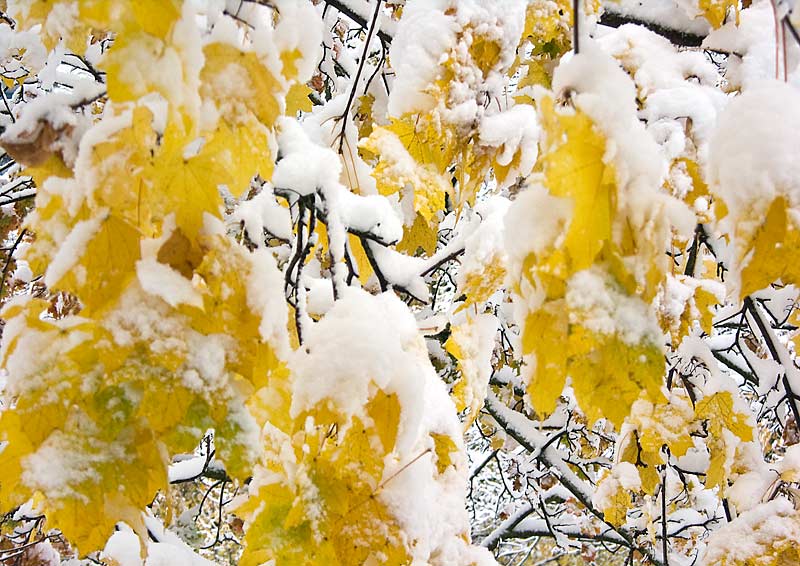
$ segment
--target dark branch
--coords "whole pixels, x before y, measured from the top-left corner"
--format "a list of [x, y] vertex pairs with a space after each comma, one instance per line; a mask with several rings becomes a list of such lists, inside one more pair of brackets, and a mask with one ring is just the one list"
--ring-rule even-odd
[[[367, 23], [366, 19], [349, 8], [345, 3], [338, 0], [324, 0], [326, 4], [334, 8], [347, 17], [365, 29], [367, 27]], [[384, 43], [391, 43], [393, 38], [386, 31], [378, 30], [377, 35]]]
[[646, 21], [606, 10], [601, 17], [599, 23], [605, 26], [616, 28], [626, 24], [634, 24], [642, 26], [659, 35], [664, 37], [674, 44], [689, 47], [700, 47], [705, 37], [684, 31], [664, 26], [658, 23]]

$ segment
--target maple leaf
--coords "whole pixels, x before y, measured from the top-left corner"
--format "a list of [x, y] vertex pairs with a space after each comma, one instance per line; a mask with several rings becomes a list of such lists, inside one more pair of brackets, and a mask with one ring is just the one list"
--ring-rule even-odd
[[633, 492], [640, 490], [640, 479], [637, 469], [626, 461], [616, 465], [609, 471], [604, 470], [598, 484], [598, 488], [593, 497], [593, 502], [603, 514], [604, 519], [614, 526], [621, 526], [626, 522], [627, 512], [631, 505]]
[[665, 299], [659, 311], [659, 323], [665, 332], [669, 332], [672, 345], [676, 347], [681, 344], [682, 339], [689, 335], [693, 328], [695, 320], [699, 323], [700, 329], [708, 335], [712, 334], [713, 326], [714, 307], [722, 302], [720, 286], [709, 280], [696, 278], [688, 276], [680, 275], [676, 276], [668, 276], [664, 291]]
[[753, 430], [749, 423], [749, 416], [736, 410], [734, 406], [734, 397], [730, 391], [720, 391], [709, 396], [698, 402], [695, 408], [697, 418], [704, 421], [711, 437], [708, 443], [710, 455], [710, 461], [705, 483], [707, 487], [721, 486], [726, 487], [725, 481], [729, 474], [735, 450], [731, 449], [733, 436], [746, 443], [753, 440]]
[[739, 252], [740, 260], [743, 264], [741, 272], [741, 296], [746, 296], [779, 280], [785, 284], [800, 282], [800, 267], [794, 259], [800, 251], [800, 228], [796, 225], [785, 198], [779, 197], [771, 202], [764, 219], [749, 239], [746, 239]]
[[444, 345], [446, 351], [458, 361], [459, 378], [453, 386], [452, 394], [459, 412], [469, 409], [464, 422], [472, 424], [484, 402], [492, 368], [491, 362], [497, 325], [495, 319], [489, 315], [481, 315], [474, 317], [467, 315], [467, 319], [463, 324], [451, 325], [451, 333]]
[[[710, 535], [706, 548], [701, 557], [702, 563], [723, 566], [782, 566], [797, 563], [800, 557], [796, 542], [800, 534], [800, 517], [789, 501], [779, 498], [758, 505], [754, 508], [743, 513]], [[732, 544], [732, 541], [746, 541], [746, 544]]]
[[135, 263], [139, 258], [139, 233], [137, 229], [114, 215], [108, 213], [76, 224], [65, 243], [67, 247], [62, 247], [53, 262], [72, 262], [68, 269], [64, 268], [63, 263], [52, 263], [48, 269], [45, 279], [49, 287], [73, 293], [81, 299], [86, 314], [91, 314], [102, 309], [117, 299], [133, 277]]
[[[385, 195], [408, 190], [413, 191], [414, 212], [422, 216], [429, 225], [433, 223], [436, 213], [443, 207], [446, 194], [450, 191], [450, 187], [442, 174], [444, 159], [430, 150], [430, 146], [419, 141], [413, 129], [413, 125], [399, 120], [390, 127], [375, 127], [367, 140], [362, 142], [361, 147], [379, 158], [371, 175], [376, 179], [379, 192]], [[403, 136], [408, 139], [404, 143]], [[396, 134], [397, 130], [404, 133]]]
[[721, 27], [725, 21], [728, 13], [731, 8], [735, 11], [735, 15], [737, 26], [739, 21], [739, 2], [736, 0], [698, 0], [698, 8], [714, 29]]
[[262, 61], [256, 53], [240, 49], [230, 44], [215, 42], [204, 46], [205, 64], [201, 73], [201, 79], [206, 88], [207, 96], [216, 104], [225, 120], [232, 124], [247, 122], [251, 114], [264, 125], [273, 125], [282, 113], [282, 103], [278, 96], [283, 90], [273, 73]]

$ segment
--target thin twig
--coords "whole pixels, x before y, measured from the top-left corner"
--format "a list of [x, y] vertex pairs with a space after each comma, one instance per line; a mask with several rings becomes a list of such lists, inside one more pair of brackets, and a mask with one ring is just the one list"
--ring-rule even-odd
[[376, 0], [376, 5], [365, 42], [364, 48], [357, 72], [354, 78], [352, 86], [345, 109], [341, 117], [342, 123], [342, 128], [339, 137], [339, 143], [338, 152], [342, 154], [344, 140], [345, 136], [349, 111], [355, 96], [361, 74], [365, 65], [368, 54], [371, 41], [378, 20], [382, 0]]

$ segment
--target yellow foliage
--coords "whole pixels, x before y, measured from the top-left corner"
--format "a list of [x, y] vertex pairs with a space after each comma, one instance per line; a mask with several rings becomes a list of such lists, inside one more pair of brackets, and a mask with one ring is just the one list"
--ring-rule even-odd
[[206, 87], [209, 96], [220, 110], [225, 121], [233, 125], [248, 121], [250, 113], [263, 124], [272, 125], [283, 111], [277, 95], [282, 91], [281, 86], [267, 66], [263, 63], [255, 53], [241, 50], [229, 44], [216, 42], [206, 45], [203, 50], [205, 57], [205, 64], [201, 73], [201, 80]]
[[480, 264], [473, 266], [482, 268], [478, 270], [464, 270], [459, 273], [459, 280], [458, 295], [465, 295], [464, 301], [454, 312], [473, 307], [481, 308], [495, 292], [501, 289], [507, 274], [506, 264], [502, 255], [498, 252], [487, 258], [484, 264]]
[[[37, 24], [42, 25], [42, 39], [48, 50], [53, 48], [59, 39], [63, 39], [71, 51], [82, 54], [86, 47], [89, 36], [96, 30], [111, 31], [126, 35], [141, 32], [159, 39], [164, 39], [170, 34], [175, 23], [181, 15], [180, 4], [177, 0], [78, 0], [33, 0], [25, 2], [14, 2], [10, 8], [10, 14], [22, 29], [29, 29]], [[65, 26], [64, 11], [69, 12], [71, 8], [77, 8], [77, 17], [67, 23], [69, 27]], [[54, 10], [58, 5], [63, 11]], [[153, 17], [153, 13], [158, 13], [160, 17]]]
[[[396, 396], [379, 390], [365, 408], [370, 420], [363, 420], [356, 416], [346, 419], [332, 410], [320, 410], [311, 429], [306, 424], [311, 415], [304, 414], [295, 419], [288, 434], [273, 431], [268, 449], [267, 469], [276, 471], [279, 476], [260, 485], [248, 501], [236, 510], [249, 524], [245, 538], [246, 548], [240, 564], [255, 566], [273, 559], [279, 564], [307, 566], [364, 564], [373, 559], [388, 564], [405, 564], [410, 562], [401, 528], [379, 496], [386, 455], [393, 452], [401, 408]], [[281, 446], [290, 441], [294, 451], [294, 461], [289, 469], [282, 469]], [[449, 465], [449, 453], [445, 440], [439, 440], [436, 451], [443, 466]]]
[[150, 200], [151, 184], [147, 182], [147, 174], [153, 152], [157, 146], [157, 135], [152, 126], [153, 114], [146, 106], [137, 106], [128, 113], [115, 117], [121, 121], [125, 120], [126, 125], [115, 132], [104, 140], [90, 147], [94, 187], [92, 198], [98, 205], [107, 207], [116, 215], [148, 236], [154, 235], [154, 229], [149, 223], [151, 210], [149, 204]]
[[[0, 414], [3, 468], [0, 477], [0, 503], [4, 511], [33, 497], [51, 528], [59, 528], [82, 555], [102, 547], [118, 522], [124, 521], [146, 537], [141, 512], [166, 485], [170, 455], [193, 450], [204, 431], [214, 428], [217, 454], [231, 477], [242, 480], [250, 475], [257, 456], [258, 431], [269, 420], [281, 426], [288, 422], [288, 406], [284, 304], [272, 309], [255, 281], [279, 280], [269, 252], [249, 252], [226, 236], [221, 224], [222, 190], [240, 197], [257, 173], [268, 178], [272, 170], [271, 136], [288, 85], [275, 79], [256, 54], [220, 44], [207, 44], [202, 92], [196, 79], [202, 74], [170, 36], [184, 4], [178, 1], [80, 0], [74, 30], [61, 29], [69, 46], [85, 42], [91, 29], [114, 31], [115, 43], [102, 60], [111, 100], [82, 149], [82, 158], [69, 167], [55, 154], [29, 171], [38, 185], [36, 208], [25, 223], [37, 236], [26, 255], [33, 270], [45, 274], [51, 291], [69, 291], [81, 302], [81, 315], [55, 320], [45, 315], [50, 303], [35, 300], [15, 301], [3, 312], [5, 326], [3, 368], [10, 372], [6, 393], [17, 400]], [[47, 25], [53, 8], [66, 2], [32, 2], [20, 26]], [[220, 107], [221, 120], [196, 122], [190, 102], [203, 94]], [[178, 300], [150, 279], [153, 265], [193, 298]], [[138, 99], [159, 91], [167, 101], [166, 123], [157, 125], [152, 109]], [[154, 68], [161, 66], [181, 75], [182, 89], [169, 89]], [[287, 73], [295, 62], [299, 52], [280, 55]], [[245, 80], [234, 85], [222, 81], [227, 71]], [[379, 407], [382, 414], [392, 408], [389, 400]], [[58, 482], [47, 469], [58, 468]]]
[[789, 207], [784, 197], [777, 197], [770, 205], [763, 220], [752, 235], [741, 235], [746, 239], [739, 251], [739, 260], [743, 265], [741, 273], [741, 296], [746, 296], [779, 280], [784, 284], [800, 283], [800, 265], [796, 260], [800, 251], [800, 229], [789, 214]]
[[707, 473], [705, 485], [710, 488], [715, 486], [726, 487], [725, 482], [729, 472], [733, 454], [728, 445], [728, 440], [723, 432], [727, 430], [744, 442], [749, 442], [753, 440], [753, 430], [749, 424], [749, 418], [747, 414], [737, 412], [734, 407], [734, 396], [728, 391], [721, 391], [699, 401], [695, 407], [696, 417], [705, 422], [711, 439], [708, 443], [711, 458]]
[[[557, 239], [560, 245], [529, 254], [522, 266], [518, 291], [530, 305], [522, 331], [522, 349], [528, 367], [528, 391], [536, 411], [548, 413], [553, 410], [569, 374], [579, 404], [591, 421], [606, 417], [617, 426], [621, 424], [640, 395], [653, 401], [658, 398], [664, 370], [663, 347], [653, 333], [644, 329], [656, 319], [648, 304], [655, 295], [664, 276], [663, 250], [657, 242], [650, 242], [633, 228], [626, 209], [620, 208], [616, 175], [613, 166], [605, 162], [606, 142], [588, 116], [578, 110], [559, 111], [550, 97], [541, 99], [539, 110], [544, 135], [541, 160], [545, 185], [551, 195], [565, 200], [571, 207], [571, 218]], [[612, 303], [624, 302], [642, 315], [641, 330], [632, 337], [622, 321], [611, 327], [602, 321], [599, 329], [594, 326], [597, 316], [614, 318], [618, 306], [581, 306], [595, 290], [577, 289], [571, 293], [582, 296], [575, 305], [569, 302], [568, 291], [577, 274], [601, 284]], [[651, 264], [643, 277], [632, 269], [637, 264]], [[594, 312], [595, 308], [610, 309], [605, 315]]]
[[605, 417], [619, 428], [630, 412], [630, 407], [641, 396], [652, 399], [659, 395], [664, 367], [663, 353], [660, 347], [646, 344], [638, 345], [627, 344], [617, 337], [611, 337], [588, 331], [579, 326], [569, 336], [569, 372], [573, 377], [573, 387], [579, 403], [592, 422]]
[[[659, 323], [664, 331], [669, 333], [672, 347], [679, 346], [684, 337], [688, 336], [692, 329], [695, 321], [699, 323], [700, 328], [707, 334], [711, 334], [713, 326], [714, 307], [720, 303], [720, 299], [709, 281], [688, 276], [678, 275], [675, 279], [675, 284], [685, 288], [675, 293], [685, 290], [689, 293], [682, 305], [682, 309], [680, 313], [669, 310], [664, 305], [659, 312]], [[671, 288], [670, 282], [664, 291], [669, 293]], [[670, 300], [677, 299], [670, 297]]]
[[441, 433], [429, 433], [434, 442], [434, 449], [436, 469], [439, 474], [443, 474], [449, 467], [453, 466], [453, 462], [451, 454], [458, 452], [458, 448], [453, 440], [449, 435]]
[[397, 250], [413, 256], [421, 249], [429, 256], [435, 252], [438, 242], [438, 226], [431, 226], [422, 214], [417, 213], [414, 221], [411, 227], [405, 226], [403, 237], [396, 247]]
[[293, 116], [300, 112], [310, 112], [314, 106], [309, 96], [312, 91], [306, 84], [295, 83], [289, 90], [286, 96], [286, 109], [285, 114], [289, 116]]
[[428, 139], [420, 139], [414, 129], [414, 124], [408, 121], [395, 121], [391, 127], [375, 127], [370, 135], [360, 146], [378, 158], [372, 173], [380, 193], [386, 195], [409, 190], [413, 191], [414, 212], [423, 217], [430, 227], [436, 222], [436, 214], [443, 209], [445, 196], [451, 190], [442, 173], [449, 161], [434, 149], [436, 142], [428, 143]]
[[481, 315], [474, 317], [467, 314], [466, 321], [460, 324], [451, 325], [451, 333], [444, 345], [445, 350], [456, 359], [459, 377], [452, 387], [451, 395], [459, 412], [469, 409], [463, 420], [465, 429], [471, 425], [483, 405], [490, 376], [496, 329], [496, 323], [490, 315]]
[[[609, 470], [604, 470], [598, 482], [597, 494], [603, 494], [597, 503], [598, 508], [603, 514], [604, 519], [609, 523], [615, 526], [621, 526], [626, 522], [627, 511], [631, 506], [633, 485], [628, 484], [630, 480], [627, 475], [636, 473], [635, 469], [630, 469], [630, 464], [622, 463]], [[624, 477], [621, 472], [624, 467], [629, 467], [625, 471]]]
[[698, 6], [706, 19], [715, 29], [721, 27], [725, 21], [729, 9], [733, 8], [735, 14], [737, 26], [739, 21], [739, 0], [699, 0]]
[[563, 299], [546, 303], [542, 308], [529, 312], [524, 324], [522, 338], [523, 354], [535, 353], [534, 367], [531, 371], [527, 387], [534, 407], [539, 413], [548, 414], [554, 411], [565, 384], [567, 375], [567, 358], [564, 351], [564, 337], [568, 335], [568, 317]]
[[800, 563], [800, 548], [796, 542], [800, 537], [800, 516], [790, 503], [783, 499], [777, 499], [758, 505], [753, 509], [741, 514], [732, 521], [710, 535], [705, 552], [701, 557], [701, 563], [717, 566], [788, 566]]
[[581, 112], [569, 114], [556, 112], [552, 99], [546, 97], [541, 104], [542, 125], [547, 132], [546, 150], [542, 157], [548, 190], [555, 196], [569, 198], [573, 205], [573, 216], [563, 246], [568, 253], [569, 269], [574, 272], [590, 267], [606, 242], [611, 239], [612, 213], [616, 203], [616, 189], [613, 169], [604, 162], [605, 141], [595, 129], [590, 118]]
[[51, 283], [52, 288], [70, 292], [81, 298], [86, 315], [96, 314], [105, 307], [115, 302], [133, 277], [135, 263], [140, 258], [139, 241], [139, 232], [127, 222], [112, 215], [108, 214], [95, 220], [88, 220], [82, 225], [76, 226], [74, 230], [84, 232], [87, 225], [91, 226], [92, 232], [82, 252], [74, 258], [76, 264], [61, 278]]
[[666, 447], [674, 457], [682, 457], [693, 445], [692, 433], [695, 428], [695, 414], [687, 394], [682, 389], [673, 389], [669, 399], [662, 398], [654, 402], [642, 399], [635, 402], [627, 422], [633, 427], [620, 440], [618, 451], [620, 461], [635, 465], [640, 475], [642, 491], [652, 496], [660, 482], [660, 475], [656, 468], [666, 462], [662, 449]]

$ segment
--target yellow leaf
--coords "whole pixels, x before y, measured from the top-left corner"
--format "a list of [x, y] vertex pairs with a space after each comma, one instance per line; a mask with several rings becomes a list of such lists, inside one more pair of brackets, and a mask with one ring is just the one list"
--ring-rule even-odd
[[640, 482], [637, 469], [626, 461], [615, 465], [610, 471], [604, 471], [602, 476], [598, 483], [597, 490], [593, 498], [598, 508], [603, 514], [604, 519], [611, 524], [618, 527], [626, 523], [627, 513], [632, 503], [632, 491], [638, 490]]
[[126, 222], [111, 214], [93, 221], [86, 221], [83, 225], [76, 226], [73, 233], [78, 240], [83, 239], [85, 231], [91, 230], [82, 250], [78, 250], [74, 259], [75, 265], [51, 283], [51, 288], [70, 292], [79, 297], [87, 314], [94, 313], [114, 302], [125, 289], [135, 274], [135, 265], [140, 256], [139, 243], [139, 232]]
[[570, 359], [569, 372], [573, 379], [573, 386], [578, 403], [592, 422], [604, 417], [619, 428], [629, 413], [634, 402], [641, 397], [655, 399], [659, 396], [664, 369], [664, 357], [660, 347], [646, 344], [632, 346], [615, 336], [600, 335], [577, 326], [570, 335], [569, 342]]
[[534, 407], [538, 413], [546, 415], [554, 411], [565, 384], [567, 375], [567, 358], [565, 350], [564, 338], [568, 333], [568, 319], [564, 300], [548, 302], [543, 308], [528, 313], [523, 329], [522, 342], [523, 354], [527, 355], [534, 354], [534, 368], [527, 385], [527, 389]]
[[491, 256], [481, 271], [470, 271], [458, 273], [460, 284], [458, 291], [466, 297], [464, 303], [453, 312], [458, 312], [473, 305], [481, 306], [496, 292], [502, 288], [507, 273], [503, 258], [496, 254]]
[[671, 306], [663, 305], [659, 313], [659, 322], [663, 330], [669, 333], [673, 347], [679, 346], [684, 337], [690, 334], [696, 320], [704, 332], [710, 336], [713, 329], [713, 308], [720, 303], [716, 290], [709, 281], [688, 276], [679, 275], [668, 279], [666, 291], [671, 298], [672, 305], [682, 303], [680, 314]]
[[780, 279], [783, 284], [790, 284], [800, 282], [800, 266], [796, 260], [800, 251], [800, 230], [789, 217], [787, 201], [781, 196], [771, 202], [764, 219], [740, 251], [740, 261], [744, 264], [741, 274], [741, 296], [749, 295]]
[[459, 376], [453, 387], [451, 394], [456, 404], [456, 408], [459, 412], [470, 409], [463, 419], [465, 429], [471, 425], [483, 405], [492, 369], [492, 359], [497, 329], [497, 322], [493, 315], [484, 314], [476, 317], [467, 316], [466, 321], [460, 324], [451, 325], [451, 333], [444, 345], [446, 351], [456, 359]]
[[434, 442], [434, 450], [436, 467], [439, 474], [443, 474], [449, 467], [453, 465], [451, 453], [458, 453], [458, 448], [450, 436], [446, 434], [436, 433], [429, 433]]
[[605, 141], [595, 130], [592, 121], [580, 111], [569, 114], [556, 112], [552, 99], [546, 97], [542, 102], [540, 110], [543, 121], [543, 128], [548, 132], [543, 164], [547, 188], [554, 196], [570, 198], [573, 205], [573, 214], [564, 245], [569, 254], [572, 271], [578, 271], [590, 267], [606, 241], [611, 240], [612, 215], [616, 193], [613, 169], [602, 160], [605, 154]]
[[214, 143], [204, 143], [196, 155], [187, 154], [187, 147], [192, 142], [197, 143], [198, 140], [188, 139], [175, 123], [171, 122], [166, 129], [161, 146], [153, 158], [152, 169], [148, 174], [157, 190], [151, 191], [148, 198], [153, 221], [161, 225], [169, 214], [175, 214], [176, 225], [194, 243], [204, 224], [203, 215], [208, 214], [220, 218], [222, 201], [219, 191], [219, 185], [233, 182], [226, 168], [225, 156], [218, 154]]
[[401, 410], [399, 402], [396, 394], [387, 394], [380, 389], [369, 402], [366, 407], [367, 414], [372, 418], [374, 427], [381, 442], [381, 445], [384, 453], [388, 453], [394, 450], [398, 429]]
[[730, 8], [734, 8], [737, 26], [739, 22], [739, 4], [738, 0], [699, 0], [698, 6], [704, 16], [715, 29], [721, 27], [725, 21], [728, 12]]
[[131, 111], [129, 116], [121, 116], [115, 119], [130, 120], [126, 127], [121, 128], [102, 142], [91, 146], [92, 178], [94, 183], [92, 196], [99, 206], [106, 206], [115, 215], [141, 230], [143, 234], [153, 235], [153, 228], [150, 224], [149, 195], [153, 188], [145, 181], [152, 151], [156, 149], [156, 133], [152, 126], [152, 113], [146, 106], [137, 106]]
[[310, 112], [313, 107], [312, 101], [309, 97], [312, 91], [306, 84], [295, 83], [289, 90], [286, 96], [286, 109], [285, 114], [289, 116], [293, 116], [300, 112]]
[[201, 79], [206, 88], [206, 93], [215, 103], [225, 120], [232, 124], [247, 122], [249, 113], [264, 125], [272, 126], [282, 113], [277, 96], [283, 89], [269, 69], [255, 53], [241, 50], [229, 44], [217, 42], [206, 45], [203, 50], [205, 57], [205, 64], [201, 73]]
[[729, 446], [729, 439], [722, 433], [725, 429], [744, 442], [749, 442], [753, 440], [753, 430], [749, 424], [749, 418], [746, 414], [737, 412], [733, 405], [733, 395], [728, 391], [720, 391], [699, 401], [695, 408], [696, 418], [705, 422], [710, 438], [707, 443], [710, 454], [710, 461], [706, 476], [705, 486], [709, 488], [717, 486], [726, 487], [726, 482], [735, 453], [735, 446]]
[[[374, 128], [371, 135], [360, 145], [363, 149], [377, 156], [378, 160], [371, 174], [376, 180], [379, 193], [386, 195], [410, 189], [413, 193], [414, 211], [423, 217], [432, 226], [438, 212], [444, 208], [445, 195], [449, 192], [450, 187], [435, 164], [431, 162], [434, 158], [423, 143], [413, 141], [408, 145], [394, 131], [405, 122], [395, 122], [394, 126]], [[407, 134], [414, 140], [414, 134]]]
[[435, 252], [438, 242], [438, 231], [437, 226], [429, 224], [425, 217], [418, 212], [411, 227], [404, 227], [404, 234], [402, 240], [397, 244], [396, 249], [409, 255], [417, 255], [420, 249], [426, 254], [430, 256]]
[[749, 424], [749, 416], [744, 413], [737, 412], [733, 405], [733, 394], [728, 391], [721, 391], [699, 401], [695, 408], [697, 418], [706, 420], [709, 432], [716, 437], [721, 437], [723, 428], [728, 430], [738, 437], [742, 442], [750, 442], [753, 438], [753, 430]]

